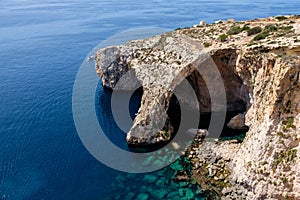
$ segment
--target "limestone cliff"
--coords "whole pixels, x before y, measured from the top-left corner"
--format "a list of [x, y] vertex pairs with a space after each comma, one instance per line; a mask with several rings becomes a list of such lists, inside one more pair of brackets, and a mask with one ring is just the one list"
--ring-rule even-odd
[[[221, 23], [178, 30], [158, 36], [143, 40], [130, 42], [124, 45], [99, 50], [96, 55], [96, 69], [103, 82], [104, 87], [114, 88], [123, 74], [132, 69], [137, 80], [129, 81], [126, 87], [118, 86], [118, 89], [129, 89], [137, 85], [138, 80], [143, 87], [143, 95], [141, 105], [127, 138], [128, 143], [146, 144], [169, 140], [173, 129], [166, 112], [168, 108], [172, 94], [172, 90], [177, 86], [173, 79], [178, 74], [188, 79], [195, 91], [197, 100], [188, 97], [183, 101], [192, 109], [199, 109], [203, 112], [219, 111], [226, 106], [228, 111], [246, 111], [245, 122], [250, 128], [243, 143], [219, 142], [200, 142], [193, 146], [190, 158], [194, 164], [195, 177], [211, 177], [205, 184], [218, 186], [217, 190], [223, 198], [256, 199], [300, 199], [300, 85], [299, 81], [300, 71], [300, 16], [280, 16], [241, 22], [230, 21]], [[223, 80], [228, 104], [212, 106], [210, 100], [211, 95], [203, 78], [196, 70], [199, 66], [199, 60], [203, 63], [213, 61], [222, 76], [222, 80], [215, 80], [216, 84]], [[207, 152], [219, 158], [207, 163]], [[215, 168], [225, 173], [211, 173]], [[155, 77], [160, 77], [160, 81], [157, 85]]]

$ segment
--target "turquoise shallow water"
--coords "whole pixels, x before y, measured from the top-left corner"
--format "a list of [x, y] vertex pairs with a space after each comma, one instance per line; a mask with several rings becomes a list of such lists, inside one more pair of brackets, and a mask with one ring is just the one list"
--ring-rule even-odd
[[[157, 175], [154, 182], [151, 176], [122, 173], [109, 168], [100, 163], [91, 156], [83, 146], [76, 132], [72, 116], [72, 88], [77, 71], [81, 63], [90, 50], [102, 41], [112, 35], [131, 28], [152, 26], [173, 29], [180, 27], [190, 26], [202, 20], [209, 22], [219, 19], [233, 18], [240, 20], [283, 14], [299, 14], [300, 5], [299, 1], [240, 1], [187, 1], [179, 0], [170, 2], [161, 0], [145, 1], [102, 1], [56, 0], [34, 1], [12, 0], [10, 1], [0, 1], [0, 94], [1, 101], [0, 108], [0, 199], [114, 199], [119, 196], [124, 197], [139, 189], [144, 193], [148, 193], [162, 187], [169, 191], [177, 191], [182, 187], [172, 183], [170, 170], [166, 169], [153, 173]], [[115, 141], [123, 143], [125, 136], [115, 135]], [[117, 133], [115, 125], [107, 128], [108, 133]], [[199, 190], [193, 186], [186, 186], [190, 190]], [[181, 190], [184, 197], [189, 192]]]

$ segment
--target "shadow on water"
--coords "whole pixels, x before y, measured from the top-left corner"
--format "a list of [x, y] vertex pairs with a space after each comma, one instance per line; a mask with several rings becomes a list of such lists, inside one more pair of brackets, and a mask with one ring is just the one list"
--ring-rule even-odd
[[[137, 152], [141, 153], [155, 151], [159, 149], [168, 144], [168, 142], [154, 145], [144, 146], [129, 146], [126, 141], [126, 133], [122, 130], [119, 127], [116, 123], [112, 113], [111, 104], [112, 90], [102, 87], [100, 83], [97, 88], [96, 101], [96, 111], [99, 123], [103, 131], [113, 144], [125, 150], [133, 152]], [[174, 132], [170, 141], [173, 139], [178, 131], [181, 120], [181, 112], [189, 113], [187, 114], [192, 118], [197, 117], [197, 113], [183, 106], [181, 107], [175, 95], [173, 95], [171, 99], [169, 107], [167, 111], [171, 123], [174, 128]], [[126, 92], [127, 91], [118, 92], [119, 103], [120, 101], [123, 106], [128, 106], [129, 114], [132, 120], [133, 121], [140, 106], [143, 91], [141, 87], [133, 92]], [[223, 140], [237, 139], [240, 143], [244, 139], [247, 129], [240, 130], [236, 130], [227, 128], [226, 124], [230, 121], [230, 119], [242, 111], [232, 111], [226, 113], [226, 117], [221, 134], [216, 135], [220, 135], [220, 139]], [[182, 130], [187, 130], [190, 128], [208, 129], [211, 119], [211, 113], [200, 113], [200, 119], [198, 127], [192, 127], [192, 125], [188, 123], [184, 123], [185, 125]], [[129, 105], [125, 105], [126, 102], [122, 103], [122, 98], [131, 94], [129, 93], [133, 93], [130, 98]]]
[[[243, 129], [239, 130], [228, 128], [227, 125], [231, 119], [235, 116], [239, 114], [244, 111], [229, 111], [231, 112], [226, 112], [226, 116], [224, 121], [223, 128], [221, 134], [217, 134], [215, 135], [219, 135], [219, 139], [222, 140], [227, 140], [236, 139], [240, 142], [242, 142], [248, 130], [248, 126]], [[171, 123], [174, 128], [176, 134], [177, 131], [179, 127], [180, 121], [181, 123], [181, 110], [189, 115], [190, 118], [197, 118], [198, 114], [194, 111], [192, 111], [188, 108], [183, 106], [181, 108], [176, 97], [173, 95], [171, 99], [170, 108], [169, 106], [168, 114], [170, 118]], [[211, 117], [212, 113], [211, 112], [207, 113], [201, 113], [200, 111], [200, 119], [198, 127], [195, 127], [189, 126], [188, 122], [186, 127], [184, 127], [184, 130], [188, 130], [189, 128], [208, 129], [209, 126], [211, 122]], [[213, 113], [217, 115], [223, 115], [220, 113]]]
[[[111, 105], [112, 91], [111, 89], [108, 89], [99, 84], [97, 88], [96, 99], [96, 112], [99, 123], [102, 129], [105, 134], [113, 144], [125, 150], [132, 152], [142, 153], [155, 151], [163, 147], [169, 143], [162, 143], [154, 145], [140, 146], [131, 146], [126, 143], [126, 133], [122, 130], [120, 128], [113, 117]], [[140, 107], [141, 100], [143, 92], [142, 87], [133, 92], [127, 91], [113, 91], [117, 93], [119, 100], [124, 106], [128, 106], [129, 110], [129, 114], [132, 120], [133, 121]], [[180, 121], [180, 109], [176, 109], [176, 105], [172, 102], [168, 111], [168, 115], [170, 116], [172, 125], [174, 126], [175, 133], [177, 132]], [[129, 105], [125, 105], [125, 99], [123, 104], [122, 101], [122, 97], [126, 98], [128, 94], [132, 94], [130, 98]], [[176, 136], [173, 133], [172, 137]], [[179, 121], [177, 122], [177, 118]]]

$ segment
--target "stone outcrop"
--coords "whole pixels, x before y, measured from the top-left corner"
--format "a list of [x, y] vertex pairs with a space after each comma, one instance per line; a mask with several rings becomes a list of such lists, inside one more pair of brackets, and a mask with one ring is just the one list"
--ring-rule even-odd
[[[180, 102], [193, 110], [202, 112], [221, 111], [227, 108], [227, 111], [244, 111], [249, 100], [249, 93], [243, 82], [233, 71], [236, 56], [236, 52], [229, 50], [225, 52], [216, 51], [212, 56], [205, 50], [200, 42], [185, 35], [174, 32], [139, 41], [133, 41], [121, 46], [104, 48], [98, 51], [96, 55], [96, 68], [97, 72], [101, 78], [104, 86], [116, 90], [131, 90], [135, 89], [139, 86], [143, 86], [143, 94], [140, 108], [135, 119], [132, 127], [127, 136], [128, 143], [133, 144], [151, 144], [163, 141], [168, 141], [173, 132], [173, 128], [167, 115], [170, 100], [175, 89], [181, 94]], [[218, 97], [223, 90], [217, 90], [225, 86], [226, 97], [225, 101], [220, 103], [217, 100], [212, 106], [211, 96]], [[193, 87], [189, 90], [182, 82], [185, 77]], [[223, 56], [228, 56], [225, 64], [222, 60]], [[220, 72], [220, 77], [215, 74]], [[196, 96], [192, 97], [195, 91]], [[209, 83], [205, 83], [208, 79]]]
[[[241, 22], [228, 22], [177, 30], [169, 33], [143, 40], [130, 42], [124, 45], [99, 50], [96, 55], [96, 69], [106, 87], [122, 89], [132, 88], [140, 83], [143, 87], [143, 94], [141, 106], [127, 137], [129, 143], [146, 144], [169, 140], [173, 129], [166, 111], [169, 105], [173, 90], [182, 79], [174, 81], [174, 77], [180, 75], [187, 78], [195, 91], [197, 99], [183, 98], [183, 103], [188, 105], [192, 109], [204, 112], [218, 111], [226, 106], [228, 111], [246, 111], [245, 124], [251, 128], [242, 143], [208, 141], [200, 142], [195, 146], [191, 158], [194, 165], [195, 176], [210, 177], [208, 181], [221, 182], [213, 184], [219, 186], [219, 195], [226, 199], [300, 199], [300, 85], [299, 81], [300, 71], [300, 16], [280, 16]], [[226, 105], [212, 106], [210, 100], [212, 94], [203, 78], [196, 70], [202, 66], [213, 61], [222, 76], [222, 80], [215, 80], [215, 85], [220, 81], [224, 83], [227, 100]], [[121, 76], [132, 69], [137, 78], [125, 87], [115, 86]], [[230, 124], [239, 128], [243, 125], [243, 115], [231, 120]], [[160, 77], [158, 84], [156, 76]], [[211, 157], [217, 158], [211, 161]]]
[[[201, 54], [200, 43], [184, 35], [175, 33], [168, 33], [163, 35], [140, 41], [134, 41], [123, 46], [116, 47], [112, 47], [98, 51], [96, 55], [97, 71], [103, 81], [103, 85], [109, 88], [120, 90], [131, 90], [140, 83], [143, 88], [143, 93], [141, 106], [134, 121], [133, 125], [127, 136], [128, 143], [133, 144], [150, 144], [169, 140], [173, 131], [167, 113], [169, 102], [171, 98], [172, 92], [181, 80], [173, 80], [179, 76], [185, 77], [192, 72], [193, 67], [185, 67], [202, 58]], [[130, 70], [128, 78], [120, 80], [121, 76]], [[197, 101], [195, 98], [193, 103], [188, 105], [197, 106]], [[189, 98], [186, 102], [190, 103], [192, 102]]]
[[235, 116], [228, 122], [227, 127], [233, 129], [245, 129], [246, 125], [245, 124], [245, 114], [243, 113], [241, 113]]

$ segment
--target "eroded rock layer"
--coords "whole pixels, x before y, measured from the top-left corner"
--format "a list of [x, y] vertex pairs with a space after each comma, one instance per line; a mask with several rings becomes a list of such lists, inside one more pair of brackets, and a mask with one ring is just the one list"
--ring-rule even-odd
[[[246, 109], [247, 102], [249, 102], [249, 93], [246, 86], [233, 70], [237, 55], [235, 50], [226, 50], [226, 52], [215, 52], [212, 56], [205, 50], [200, 42], [189, 37], [183, 34], [173, 32], [139, 41], [133, 41], [121, 46], [107, 48], [99, 50], [96, 55], [96, 68], [104, 86], [116, 90], [131, 90], [138, 87], [139, 85], [143, 87], [143, 93], [141, 106], [134, 121], [133, 125], [127, 136], [128, 143], [137, 144], [149, 144], [169, 140], [173, 130], [172, 126], [169, 121], [167, 114], [170, 99], [175, 89], [183, 85], [182, 82], [186, 77], [191, 85], [191, 90], [186, 86], [179, 91], [181, 94], [181, 103], [196, 111], [206, 112], [231, 111], [242, 111]], [[224, 101], [218, 100], [211, 102], [211, 96], [218, 98], [222, 92], [221, 88], [224, 88]], [[193, 96], [194, 92], [197, 96]]]

